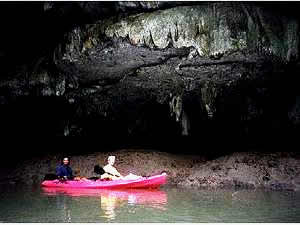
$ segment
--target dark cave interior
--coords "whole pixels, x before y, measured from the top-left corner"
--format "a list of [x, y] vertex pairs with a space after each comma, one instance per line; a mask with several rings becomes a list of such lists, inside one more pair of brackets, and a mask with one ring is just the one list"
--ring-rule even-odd
[[[224, 96], [225, 104], [219, 103], [224, 107], [217, 110], [218, 114], [212, 121], [199, 116], [202, 112], [201, 104], [197, 105], [197, 95], [194, 100], [191, 94], [184, 101], [186, 112], [190, 118], [190, 135], [182, 137], [180, 128], [169, 115], [168, 107], [151, 100], [143, 101], [143, 107], [136, 107], [138, 101], [125, 103], [127, 108], [120, 106], [119, 114], [108, 120], [93, 115], [87, 118], [72, 118], [82, 125], [81, 137], [63, 137], [64, 122], [76, 109], [66, 103], [66, 99], [62, 97], [50, 96], [46, 97], [35, 96], [34, 90], [27, 96], [9, 96], [5, 88], [0, 89], [1, 107], [0, 117], [1, 129], [0, 134], [6, 155], [3, 160], [4, 164], [11, 164], [4, 159], [12, 157], [20, 159], [28, 158], [45, 154], [63, 152], [70, 154], [126, 148], [149, 148], [173, 153], [196, 154], [202, 154], [215, 157], [233, 152], [256, 149], [256, 151], [289, 151], [298, 152], [296, 147], [299, 131], [299, 126], [295, 126], [287, 119], [287, 113], [294, 103], [296, 98], [300, 95], [299, 82], [299, 62], [293, 62], [286, 65], [283, 72], [264, 83], [250, 83], [241, 84], [237, 94], [228, 92], [229, 96], [242, 97], [243, 92], [253, 93], [254, 99], [261, 100], [255, 104], [262, 104], [266, 114], [248, 124], [237, 121], [238, 114], [248, 106], [235, 105], [235, 99], [230, 102], [231, 97]], [[1, 61], [0, 82], [25, 66], [29, 68], [33, 67], [37, 59], [50, 56], [58, 44], [63, 41], [64, 34], [75, 27], [90, 23], [116, 15], [125, 16], [143, 11], [150, 12], [154, 10], [141, 7], [120, 7], [114, 2], [96, 2], [92, 4], [80, 2], [57, 2], [46, 11], [44, 2], [0, 2], [1, 39], [0, 56]], [[276, 13], [299, 19], [298, 10], [299, 2], [253, 2]], [[172, 5], [192, 5], [198, 2], [166, 2], [162, 4], [161, 9], [175, 7]], [[260, 96], [254, 91], [259, 85], [268, 87], [268, 91]], [[130, 127], [131, 121], [137, 118], [141, 118], [137, 126]]]

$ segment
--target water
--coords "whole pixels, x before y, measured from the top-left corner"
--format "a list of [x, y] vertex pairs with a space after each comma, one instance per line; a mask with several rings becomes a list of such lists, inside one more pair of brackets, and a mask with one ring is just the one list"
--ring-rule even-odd
[[116, 222], [123, 223], [148, 222], [152, 223], [157, 222], [189, 222], [193, 223], [208, 222], [212, 223], [221, 222], [269, 222], [273, 223], [280, 222], [300, 222], [300, 192], [295, 192], [252, 190], [197, 190], [181, 189], [173, 187], [164, 187], [157, 191], [144, 190], [118, 191], [84, 190], [72, 190], [29, 188], [6, 188], [0, 192], [0, 222], [21, 222], [25, 223], [30, 222], [37, 222], [41, 223], [52, 222], [62, 223], [63, 222]]

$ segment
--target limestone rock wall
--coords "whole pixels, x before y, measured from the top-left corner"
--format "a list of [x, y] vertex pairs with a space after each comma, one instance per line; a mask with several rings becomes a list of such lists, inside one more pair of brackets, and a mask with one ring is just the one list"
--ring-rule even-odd
[[[108, 37], [127, 37], [132, 44], [162, 49], [171, 46], [178, 48], [183, 47], [191, 47], [195, 48], [200, 56], [211, 56], [231, 52], [247, 50], [248, 51], [257, 51], [267, 54], [273, 54], [278, 56], [285, 60], [290, 60], [291, 57], [298, 58], [298, 47], [299, 43], [298, 32], [298, 20], [284, 16], [279, 17], [271, 13], [265, 9], [252, 4], [234, 3], [202, 3], [198, 5], [188, 6], [179, 6], [169, 9], [162, 10], [134, 15], [119, 19], [114, 22], [111, 19], [102, 21], [98, 25], [89, 26], [89, 31], [83, 33], [91, 35], [80, 45], [75, 43], [70, 46], [81, 46], [83, 51], [93, 43], [96, 43], [97, 37], [102, 36], [101, 31]], [[82, 33], [80, 30], [75, 29], [72, 37], [75, 38]]]
[[[1, 78], [0, 102], [4, 109], [2, 119], [9, 115], [13, 118], [8, 122], [4, 119], [6, 129], [10, 129], [12, 123], [18, 124], [15, 118], [23, 118], [19, 114], [23, 106], [23, 98], [28, 99], [33, 110], [23, 117], [32, 116], [34, 122], [37, 114], [42, 122], [44, 118], [51, 118], [59, 124], [57, 128], [48, 132], [57, 135], [97, 135], [126, 137], [135, 135], [148, 136], [192, 136], [197, 137], [234, 136], [236, 140], [251, 133], [257, 138], [264, 134], [269, 134], [271, 139], [280, 131], [285, 132], [287, 127], [297, 125], [294, 121], [298, 117], [297, 102], [293, 100], [299, 95], [297, 85], [299, 38], [299, 19], [293, 15], [280, 14], [261, 4], [234, 2], [166, 3], [153, 2], [148, 4], [140, 2], [130, 3], [106, 3], [108, 4], [77, 3], [71, 6], [67, 4], [46, 4], [44, 11], [50, 14], [63, 16], [58, 12], [76, 12], [91, 16], [82, 24], [75, 23], [65, 31], [51, 52], [7, 74]], [[42, 110], [38, 103], [43, 96], [43, 101], [51, 110]], [[44, 127], [38, 121], [35, 134]], [[26, 130], [26, 124], [20, 133]], [[20, 130], [12, 128], [12, 132]]]

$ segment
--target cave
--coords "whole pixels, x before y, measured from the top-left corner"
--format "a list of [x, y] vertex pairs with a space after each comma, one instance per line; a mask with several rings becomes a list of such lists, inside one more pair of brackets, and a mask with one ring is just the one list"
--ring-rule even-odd
[[173, 154], [196, 155], [212, 159], [245, 152], [256, 152], [260, 154], [287, 153], [299, 160], [297, 147], [300, 121], [299, 56], [299, 2], [246, 2], [144, 1], [80, 2], [0, 2], [1, 34], [0, 57], [1, 61], [0, 76], [0, 133], [5, 157], [0, 161], [4, 171], [11, 170], [14, 166], [9, 159], [21, 162], [50, 154], [84, 155], [99, 151], [104, 153], [120, 149], [149, 149]]

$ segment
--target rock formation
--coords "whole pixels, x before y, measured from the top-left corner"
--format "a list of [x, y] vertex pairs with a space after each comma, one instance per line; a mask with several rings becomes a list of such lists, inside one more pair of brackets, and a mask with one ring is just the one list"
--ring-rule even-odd
[[[251, 143], [260, 139], [262, 135], [268, 134], [270, 139], [298, 129], [298, 95], [297, 86], [299, 67], [299, 18], [295, 12], [291, 10], [297, 3], [206, 2], [96, 2], [56, 3], [46, 2], [42, 6], [36, 5], [46, 26], [35, 32], [38, 47], [45, 46], [43, 51], [34, 51], [25, 63], [16, 62], [14, 66], [5, 65], [1, 76], [0, 95], [2, 134], [16, 135], [75, 136], [100, 136], [104, 138], [155, 137], [180, 137], [185, 136], [204, 139], [221, 137], [234, 139], [249, 138]], [[9, 47], [1, 51], [0, 57], [8, 59]], [[55, 19], [63, 19], [62, 24], [54, 25]], [[29, 48], [22, 47], [29, 52]], [[286, 10], [280, 13], [281, 8]]]

